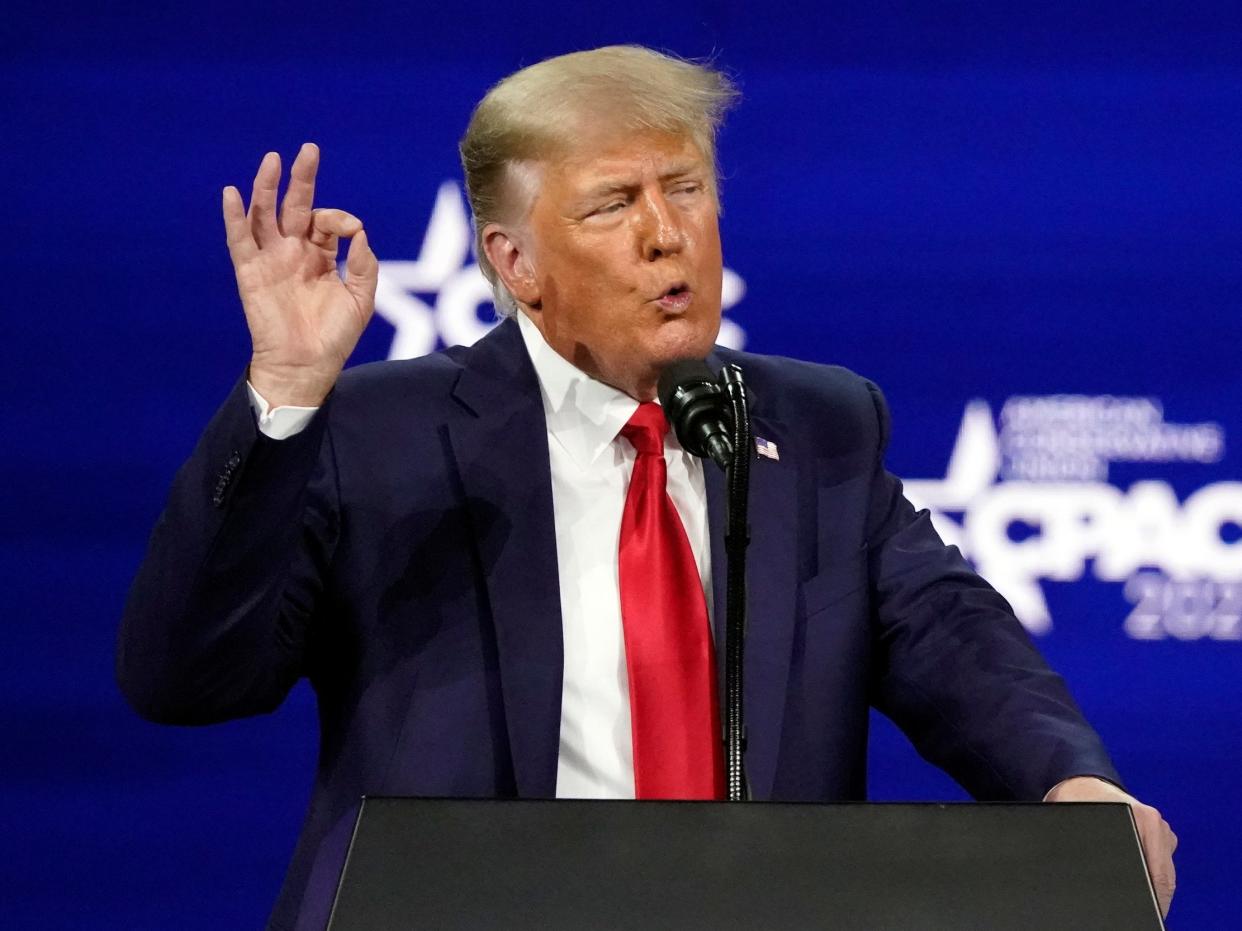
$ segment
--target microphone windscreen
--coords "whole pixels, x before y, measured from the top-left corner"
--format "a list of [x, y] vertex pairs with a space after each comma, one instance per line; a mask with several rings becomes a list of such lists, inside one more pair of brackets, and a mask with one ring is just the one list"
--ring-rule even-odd
[[714, 385], [716, 380], [703, 359], [686, 359], [672, 363], [664, 369], [658, 381], [657, 392], [660, 402], [666, 413], [670, 414], [670, 407], [673, 396], [678, 389], [685, 386], [705, 383]]

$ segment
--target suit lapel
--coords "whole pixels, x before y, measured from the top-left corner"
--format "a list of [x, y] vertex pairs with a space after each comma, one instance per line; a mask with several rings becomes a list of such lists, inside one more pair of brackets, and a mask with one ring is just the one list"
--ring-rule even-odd
[[[747, 773], [754, 798], [765, 799], [771, 795], [778, 760], [794, 634], [797, 580], [796, 460], [775, 461], [757, 457], [752, 460], [749, 509], [751, 540], [748, 550], [748, 616], [745, 661], [744, 701], [748, 736]], [[752, 419], [754, 432], [793, 453], [792, 445], [782, 424], [757, 412]]]
[[563, 643], [553, 505], [545, 419], [537, 379], [515, 322], [507, 320], [470, 350], [453, 395], [471, 414], [455, 420], [448, 429], [475, 538], [496, 637], [502, 696], [518, 794], [522, 797], [551, 797], [555, 795], [563, 666]]

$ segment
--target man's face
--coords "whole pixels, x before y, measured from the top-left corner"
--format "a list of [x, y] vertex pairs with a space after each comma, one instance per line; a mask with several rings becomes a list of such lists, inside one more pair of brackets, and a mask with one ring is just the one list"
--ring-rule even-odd
[[713, 345], [720, 326], [722, 261], [712, 170], [698, 148], [686, 137], [652, 131], [618, 134], [586, 136], [566, 157], [544, 164], [526, 226], [527, 256], [533, 288], [532, 317], [551, 346], [583, 371], [641, 400], [653, 398], [660, 371], [670, 362], [689, 357], [703, 358]]

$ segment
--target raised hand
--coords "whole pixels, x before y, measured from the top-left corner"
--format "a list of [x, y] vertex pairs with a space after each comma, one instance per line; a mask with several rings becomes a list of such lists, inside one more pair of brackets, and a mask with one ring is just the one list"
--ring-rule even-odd
[[[305, 143], [292, 164], [288, 188], [277, 215], [277, 194], [281, 173], [280, 157], [273, 151], [264, 156], [255, 178], [248, 212], [236, 187], [224, 187], [222, 206], [227, 242], [253, 344], [249, 378], [256, 391], [273, 407], [287, 405], [318, 406], [329, 393], [372, 314], [379, 266], [359, 218], [338, 209], [312, 209], [319, 154], [315, 144]], [[336, 267], [339, 239], [350, 239], [343, 278]]]

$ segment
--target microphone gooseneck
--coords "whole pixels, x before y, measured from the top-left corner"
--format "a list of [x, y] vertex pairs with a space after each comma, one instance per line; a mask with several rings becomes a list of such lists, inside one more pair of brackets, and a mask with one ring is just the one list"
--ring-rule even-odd
[[747, 801], [750, 796], [745, 764], [747, 737], [743, 706], [744, 652], [747, 622], [746, 553], [749, 542], [749, 474], [754, 445], [749, 413], [748, 392], [740, 366], [727, 364], [717, 380], [703, 360], [686, 360], [672, 364], [663, 371], [657, 388], [661, 405], [683, 448], [697, 457], [709, 457], [724, 470], [727, 489], [725, 523], [726, 579], [724, 693], [722, 728], [725, 769], [725, 798], [731, 802]]
[[726, 799], [731, 802], [747, 801], [750, 796], [745, 763], [745, 755], [748, 738], [744, 717], [744, 650], [748, 617], [746, 558], [749, 541], [749, 475], [754, 446], [749, 413], [748, 394], [740, 366], [729, 364], [722, 370], [720, 378], [728, 409], [728, 423], [733, 454], [726, 469], [727, 499], [725, 545], [727, 557], [725, 683], [723, 733], [725, 749]]
[[661, 375], [657, 389], [659, 398], [666, 416], [683, 448], [693, 455], [710, 458], [722, 469], [728, 469], [733, 453], [733, 447], [729, 434], [728, 397], [703, 360], [684, 360], [668, 366]]

